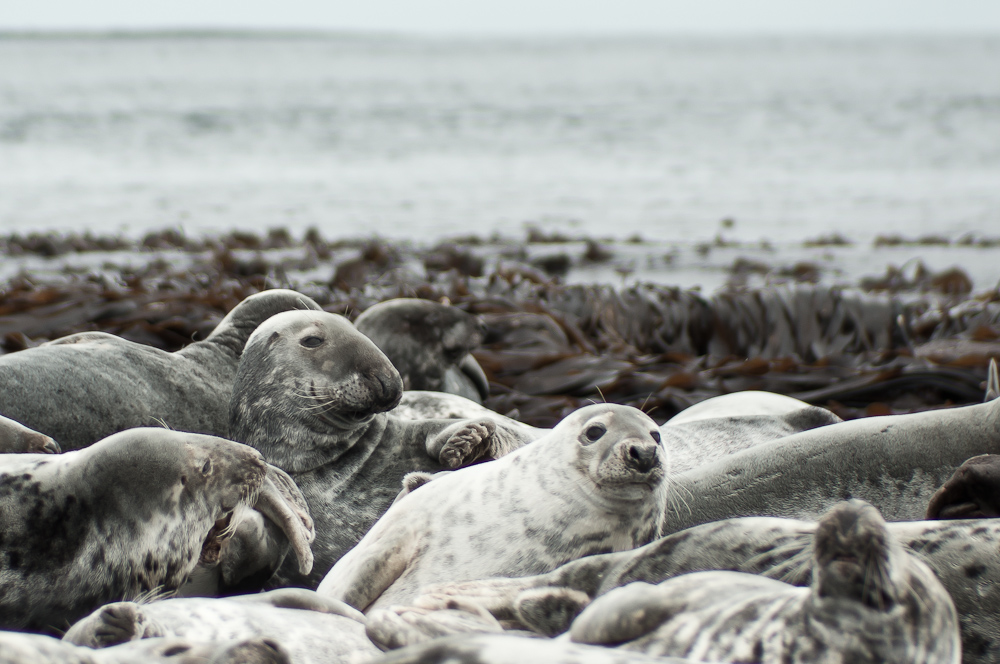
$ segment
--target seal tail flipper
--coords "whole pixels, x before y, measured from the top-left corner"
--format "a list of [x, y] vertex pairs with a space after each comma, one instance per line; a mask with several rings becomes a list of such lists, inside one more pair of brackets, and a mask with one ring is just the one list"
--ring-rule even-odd
[[1000, 394], [1000, 371], [997, 364], [996, 358], [991, 358], [988, 370], [987, 385], [984, 398], [984, 402], [988, 402], [997, 398]]

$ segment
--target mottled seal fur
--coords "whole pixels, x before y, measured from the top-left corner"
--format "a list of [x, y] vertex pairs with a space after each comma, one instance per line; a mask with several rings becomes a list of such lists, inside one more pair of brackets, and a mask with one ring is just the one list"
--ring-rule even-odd
[[766, 442], [671, 477], [680, 500], [668, 509], [666, 521], [671, 532], [694, 525], [737, 516], [771, 515], [798, 518], [816, 518], [838, 501], [856, 497], [870, 502], [890, 521], [922, 519], [930, 497], [966, 459], [979, 454], [1000, 452], [1000, 399], [983, 404], [902, 415], [867, 418], [829, 425]]
[[179, 637], [195, 641], [227, 641], [263, 637], [280, 645], [295, 663], [332, 663], [369, 661], [380, 652], [365, 635], [364, 617], [351, 607], [304, 589], [289, 588], [258, 594], [219, 599], [207, 598], [183, 598], [162, 600], [144, 604], [121, 602], [104, 606], [71, 627], [63, 637], [68, 643], [97, 648], [153, 637]]
[[594, 553], [628, 549], [651, 539], [658, 532], [666, 490], [667, 459], [656, 424], [648, 416], [631, 407], [603, 404], [582, 408], [561, 421], [549, 434], [499, 460], [450, 473], [413, 491], [394, 504], [357, 545], [336, 564], [320, 585], [319, 592], [365, 610], [393, 604], [404, 604], [428, 584], [505, 575], [516, 576], [541, 573], [572, 559]]
[[320, 309], [316, 303], [304, 295], [288, 290], [272, 290], [252, 295], [236, 306], [204, 341], [194, 343], [172, 354], [101, 332], [83, 332], [0, 358], [0, 413], [55, 439], [66, 450], [78, 449], [127, 428], [163, 425], [173, 429], [222, 436], [227, 436], [230, 391], [245, 341], [260, 323], [276, 313], [292, 309]]
[[291, 660], [285, 650], [272, 640], [258, 637], [224, 643], [214, 642], [196, 642], [179, 638], [153, 638], [99, 650], [75, 645], [44, 635], [13, 632], [0, 632], [0, 664], [250, 664], [290, 664]]
[[456, 394], [481, 403], [489, 396], [488, 380], [480, 365], [471, 354], [484, 340], [485, 332], [483, 323], [476, 317], [458, 308], [433, 301], [413, 298], [397, 298], [372, 305], [355, 320], [355, 327], [374, 342], [390, 360], [399, 372], [406, 390], [427, 390]]
[[215, 437], [156, 429], [132, 429], [112, 436], [84, 450], [56, 455], [4, 455], [0, 460], [0, 622], [3, 628], [41, 630], [62, 628], [106, 602], [136, 597], [154, 590], [174, 590], [183, 583], [199, 561], [211, 562], [219, 553], [237, 509], [252, 503], [266, 473], [261, 454], [249, 447]]
[[233, 438], [259, 449], [269, 462], [288, 472], [302, 490], [316, 524], [315, 564], [308, 578], [285, 566], [279, 572], [278, 584], [316, 586], [337, 559], [357, 542], [394, 500], [408, 471], [434, 472], [501, 455], [534, 438], [520, 429], [509, 429], [487, 417], [474, 420], [403, 420], [385, 412], [396, 406], [402, 393], [402, 382], [397, 371], [373, 342], [356, 330], [346, 318], [325, 312], [292, 311], [278, 314], [259, 326], [247, 343], [234, 384], [230, 427]]
[[614, 649], [576, 644], [560, 640], [547, 640], [510, 635], [476, 634], [448, 637], [390, 652], [376, 660], [373, 664], [639, 664], [699, 664], [691, 660], [671, 657], [654, 657], [632, 652], [627, 653]]
[[948, 594], [928, 567], [899, 547], [875, 509], [859, 500], [838, 505], [818, 521], [812, 549], [813, 573], [810, 588], [797, 587], [757, 575], [723, 571], [693, 573], [670, 579], [656, 586], [638, 581], [615, 589], [594, 601], [571, 623], [570, 638], [575, 642], [619, 647], [654, 655], [679, 656], [712, 661], [872, 664], [889, 662], [934, 664], [959, 663], [961, 652], [957, 615]]
[[672, 472], [679, 473], [769, 441], [843, 421], [828, 409], [814, 406], [793, 398], [773, 393], [757, 391], [747, 391], [710, 398], [679, 413], [660, 427], [665, 445], [670, 452]]
[[0, 454], [7, 453], [61, 453], [61, 447], [50, 437], [33, 430], [9, 418], [0, 416]]

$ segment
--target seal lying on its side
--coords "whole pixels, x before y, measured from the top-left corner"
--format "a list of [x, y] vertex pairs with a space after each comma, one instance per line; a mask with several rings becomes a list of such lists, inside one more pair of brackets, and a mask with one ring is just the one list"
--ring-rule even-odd
[[373, 526], [363, 539], [334, 566], [318, 589], [320, 593], [344, 601], [363, 610], [408, 602], [426, 585], [446, 580], [457, 581], [500, 575], [520, 576], [548, 571], [565, 562], [588, 554], [627, 549], [650, 540], [658, 532], [665, 496], [666, 457], [655, 422], [636, 408], [602, 403], [580, 409], [563, 420], [548, 435], [496, 461], [450, 473], [404, 496]]
[[374, 342], [398, 370], [406, 390], [424, 390], [451, 393], [482, 403], [489, 395], [489, 383], [481, 367], [471, 354], [484, 340], [484, 326], [478, 318], [458, 308], [433, 301], [413, 298], [399, 298], [382, 302], [370, 307], [355, 320], [355, 327]]
[[280, 570], [276, 584], [315, 587], [338, 558], [358, 542], [398, 495], [403, 476], [412, 471], [438, 471], [501, 455], [535, 438], [520, 428], [509, 428], [488, 418], [464, 421], [444, 420], [405, 421], [386, 413], [399, 402], [403, 382], [385, 355], [344, 317], [325, 312], [297, 311], [278, 314], [261, 325], [248, 340], [233, 388], [230, 429], [233, 437], [260, 450], [268, 461], [289, 473], [302, 490], [316, 524], [315, 563], [311, 576], [304, 577], [287, 565]]
[[135, 640], [157, 637], [180, 637], [196, 641], [226, 641], [263, 637], [280, 645], [295, 663], [313, 662], [334, 664], [366, 661], [381, 653], [365, 635], [364, 616], [351, 607], [308, 590], [288, 588], [259, 594], [220, 599], [202, 598], [186, 598], [170, 599], [143, 604], [121, 602], [104, 606], [71, 627], [63, 638], [73, 644], [95, 648], [101, 648]]
[[4, 517], [0, 538], [0, 627], [11, 629], [42, 630], [60, 628], [104, 603], [157, 590], [176, 590], [199, 562], [210, 563], [216, 558], [238, 508], [254, 502], [267, 468], [257, 450], [216, 437], [154, 429], [132, 429], [112, 436], [84, 450], [58, 455], [5, 455], [0, 458], [0, 513]]
[[0, 664], [248, 664], [291, 664], [288, 654], [277, 644], [270, 640], [258, 637], [225, 643], [205, 643], [176, 638], [155, 638], [100, 650], [75, 645], [44, 635], [15, 632], [0, 632]]
[[293, 309], [320, 309], [310, 298], [290, 290], [268, 290], [249, 297], [233, 308], [206, 340], [194, 343], [172, 354], [101, 332], [86, 332], [68, 336], [30, 349], [0, 357], [0, 413], [53, 438], [66, 450], [78, 449], [127, 428], [154, 426], [159, 422], [173, 429], [222, 436], [227, 436], [229, 400], [232, 384], [245, 341], [260, 323], [276, 313]]
[[33, 430], [9, 418], [0, 416], [0, 454], [7, 453], [45, 453], [56, 454], [61, 452], [59, 445], [50, 437]]
[[431, 642], [391, 651], [371, 664], [455, 664], [459, 663], [480, 664], [700, 664], [692, 660], [669, 657], [656, 657], [633, 653], [626, 653], [613, 649], [569, 643], [562, 640], [547, 640], [510, 635], [462, 635], [438, 639]]
[[659, 428], [666, 447], [671, 453], [671, 472], [679, 473], [765, 442], [824, 426], [841, 422], [840, 418], [830, 411], [787, 396], [761, 391], [746, 391], [710, 398], [680, 412]]
[[813, 547], [813, 576], [810, 588], [797, 587], [760, 576], [730, 572], [700, 572], [677, 577], [655, 586], [639, 582], [620, 587], [595, 600], [573, 622], [569, 635], [574, 642], [614, 646], [655, 655], [679, 656], [714, 661], [814, 663], [818, 662], [946, 664], [960, 662], [961, 652], [957, 614], [948, 594], [925, 564], [901, 550], [875, 509], [857, 500], [836, 506], [818, 522]]

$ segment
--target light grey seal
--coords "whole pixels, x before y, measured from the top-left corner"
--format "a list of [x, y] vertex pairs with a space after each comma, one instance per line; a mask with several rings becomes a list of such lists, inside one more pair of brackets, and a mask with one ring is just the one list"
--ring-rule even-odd
[[171, 353], [101, 332], [86, 332], [68, 336], [30, 349], [0, 357], [0, 413], [55, 439], [66, 450], [78, 449], [127, 428], [163, 425], [173, 429], [222, 436], [227, 436], [229, 402], [232, 384], [246, 339], [260, 323], [276, 313], [293, 309], [320, 309], [316, 303], [304, 295], [288, 290], [270, 290], [248, 297], [228, 313], [208, 338]]
[[426, 390], [457, 394], [481, 404], [489, 395], [489, 383], [484, 371], [471, 354], [485, 339], [485, 326], [477, 317], [456, 307], [428, 300], [412, 298], [399, 298], [385, 301], [369, 307], [355, 321], [356, 328], [374, 342], [399, 371], [405, 390]]
[[631, 548], [654, 537], [659, 529], [666, 488], [667, 460], [655, 422], [635, 408], [610, 404], [583, 407], [563, 420], [546, 436], [498, 460], [450, 473], [409, 493], [391, 507], [356, 546], [335, 565], [320, 585], [319, 592], [364, 610], [408, 602], [427, 584], [507, 575], [516, 576], [546, 572], [567, 561], [590, 554]]
[[435, 472], [502, 455], [536, 437], [488, 418], [468, 420], [403, 420], [385, 412], [396, 406], [402, 393], [402, 379], [384, 354], [344, 317], [325, 312], [289, 311], [274, 316], [258, 327], [247, 343], [233, 387], [230, 428], [233, 438], [260, 450], [268, 461], [289, 473], [302, 490], [316, 524], [315, 564], [308, 578], [285, 566], [280, 571], [275, 584], [315, 587], [338, 558], [355, 545], [394, 500], [407, 473], [415, 471]]
[[571, 623], [570, 639], [579, 643], [615, 646], [654, 655], [677, 656], [714, 661], [762, 662], [882, 664], [892, 662], [922, 664], [958, 664], [962, 655], [957, 616], [949, 595], [928, 567], [899, 547], [875, 509], [859, 500], [838, 505], [819, 521], [814, 538], [812, 584], [806, 589], [759, 576], [734, 572], [700, 572], [679, 576], [655, 586], [640, 581], [617, 588], [594, 601]]
[[249, 447], [215, 437], [156, 429], [132, 429], [112, 436], [84, 450], [56, 455], [3, 455], [0, 459], [0, 512], [3, 516], [0, 534], [0, 626], [10, 629], [58, 630], [104, 603], [155, 591], [170, 591], [180, 586], [199, 562], [213, 562], [227, 537], [238, 508], [253, 503], [267, 470], [259, 453]]
[[368, 661], [380, 653], [365, 635], [364, 616], [351, 607], [308, 590], [288, 588], [259, 594], [224, 598], [176, 598], [142, 604], [123, 602], [106, 605], [72, 626], [62, 638], [69, 643], [95, 648], [101, 648], [131, 641], [156, 637], [178, 637], [195, 641], [218, 642], [262, 637], [281, 646], [294, 663], [336, 664]]
[[671, 469], [673, 473], [679, 473], [769, 441], [817, 428], [841, 422], [840, 418], [830, 411], [787, 396], [761, 391], [746, 391], [710, 398], [680, 412], [661, 426], [661, 435], [671, 455]]
[[7, 453], [60, 453], [62, 448], [50, 437], [33, 430], [9, 418], [0, 416], [0, 454]]
[[259, 637], [223, 643], [215, 642], [198, 642], [177, 638], [154, 638], [99, 650], [75, 645], [44, 635], [14, 632], [0, 632], [0, 664], [134, 664], [138, 663], [147, 664], [290, 664], [290, 658], [283, 648], [273, 641]]
[[692, 660], [670, 657], [655, 657], [632, 652], [624, 652], [614, 649], [576, 644], [560, 640], [551, 640], [525, 637], [507, 634], [503, 635], [469, 634], [438, 639], [430, 642], [393, 651], [376, 660], [373, 664], [616, 664], [700, 664]]

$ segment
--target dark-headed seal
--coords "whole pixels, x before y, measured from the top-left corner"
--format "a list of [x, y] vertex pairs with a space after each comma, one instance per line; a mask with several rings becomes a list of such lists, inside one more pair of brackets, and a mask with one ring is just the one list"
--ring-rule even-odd
[[489, 396], [489, 383], [481, 367], [471, 354], [484, 340], [484, 326], [478, 318], [458, 308], [428, 300], [409, 298], [386, 300], [369, 308], [355, 320], [355, 327], [374, 342], [399, 371], [405, 390], [427, 390], [456, 394], [481, 403]]
[[254, 502], [267, 468], [257, 450], [216, 437], [154, 429], [132, 429], [112, 436], [84, 450], [56, 455], [5, 455], [0, 458], [0, 626], [5, 628], [43, 630], [63, 627], [106, 602], [138, 597], [147, 592], [174, 590], [184, 582], [198, 562], [214, 562], [233, 524], [235, 510]]
[[0, 454], [7, 453], [58, 453], [62, 450], [57, 443], [50, 437], [28, 428], [16, 421], [0, 416]]
[[927, 506], [926, 519], [960, 519], [1000, 517], [1000, 455], [992, 454], [984, 454], [966, 460], [932, 497]]
[[315, 565], [308, 579], [284, 567], [279, 583], [315, 586], [338, 558], [355, 545], [395, 499], [405, 475], [416, 470], [434, 472], [501, 455], [535, 438], [521, 429], [509, 429], [489, 418], [462, 421], [446, 420], [404, 420], [387, 413], [399, 402], [403, 387], [398, 373], [382, 352], [343, 316], [322, 312], [295, 311], [278, 314], [262, 324], [248, 340], [234, 385], [230, 427], [233, 438], [259, 449], [269, 462], [288, 472], [302, 490], [316, 524]]
[[245, 341], [260, 323], [276, 313], [293, 309], [320, 309], [309, 297], [289, 290], [269, 290], [249, 297], [234, 308], [204, 341], [194, 343], [172, 354], [101, 332], [85, 332], [66, 337], [27, 350], [0, 357], [0, 413], [55, 439], [65, 450], [82, 448], [111, 434], [129, 428], [162, 425], [178, 430], [226, 436], [231, 388]]
[[303, 664], [311, 662], [335, 664], [369, 661], [380, 652], [365, 635], [364, 617], [351, 607], [304, 589], [289, 588], [258, 594], [219, 599], [203, 598], [183, 598], [162, 600], [144, 604], [121, 602], [104, 606], [71, 627], [63, 638], [69, 643], [96, 648], [101, 648], [131, 641], [157, 637], [183, 638], [194, 641], [218, 642], [262, 637], [279, 645], [288, 653], [292, 662]]
[[659, 529], [666, 488], [667, 461], [656, 423], [636, 408], [601, 403], [581, 409], [564, 419], [548, 435], [496, 461], [452, 472], [404, 496], [376, 523], [364, 538], [331, 569], [318, 591], [362, 609], [405, 603], [428, 584], [503, 575], [517, 576], [544, 572], [572, 559], [594, 553], [628, 549], [653, 538]]
[[700, 572], [677, 577], [655, 586], [639, 582], [620, 587], [595, 600], [572, 622], [570, 638], [579, 643], [616, 646], [653, 655], [680, 656], [708, 661], [812, 663], [817, 662], [958, 664], [961, 654], [957, 615], [947, 592], [923, 563], [904, 552], [889, 533], [877, 511], [869, 505], [856, 501], [839, 505], [819, 520], [813, 543], [813, 577], [808, 589], [759, 576], [732, 572]]

